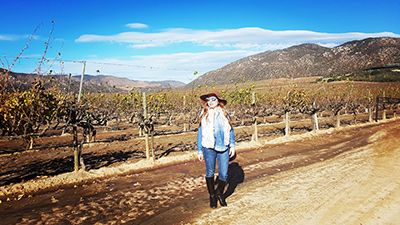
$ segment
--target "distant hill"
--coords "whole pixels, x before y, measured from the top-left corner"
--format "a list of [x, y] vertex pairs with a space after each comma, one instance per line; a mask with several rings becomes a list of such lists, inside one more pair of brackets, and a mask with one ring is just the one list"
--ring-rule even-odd
[[[185, 85], [184, 83], [177, 81], [139, 81], [107, 75], [84, 75], [83, 91], [88, 92], [102, 93], [105, 92], [128, 92], [134, 89], [139, 90], [156, 90], [180, 87]], [[46, 87], [58, 87], [62, 90], [67, 91], [69, 82], [70, 83], [69, 87], [70, 91], [78, 92], [81, 76], [71, 76], [70, 80], [68, 75], [41, 75], [10, 72], [10, 79], [12, 79], [14, 86], [18, 89], [24, 90], [29, 88], [35, 79], [39, 79], [44, 81]], [[7, 70], [0, 68], [0, 72], [2, 78]]]
[[[117, 77], [109, 75], [95, 75], [97, 76], [89, 75], [84, 76], [85, 81], [88, 81], [92, 83], [102, 84], [120, 89], [125, 91], [129, 91], [133, 89], [159, 89], [174, 88], [186, 85], [185, 83], [177, 81], [170, 80], [162, 81], [147, 81], [131, 80], [126, 78]], [[73, 76], [73, 80], [80, 81], [80, 76]]]
[[221, 68], [207, 73], [187, 85], [189, 86], [194, 85], [217, 84], [222, 84], [246, 81], [254, 81], [275, 78], [291, 78], [311, 76], [323, 76], [325, 77], [348, 74], [373, 68], [400, 64], [400, 38], [395, 38], [384, 37], [380, 38], [369, 38], [362, 40], [348, 42], [336, 47], [332, 48], [323, 47], [316, 44], [303, 44], [280, 50], [269, 51], [246, 57], [229, 64]]

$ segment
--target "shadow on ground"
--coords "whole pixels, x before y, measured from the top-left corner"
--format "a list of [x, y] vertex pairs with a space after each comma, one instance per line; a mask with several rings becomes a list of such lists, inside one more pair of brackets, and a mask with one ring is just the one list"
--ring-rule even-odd
[[228, 186], [226, 191], [224, 194], [226, 198], [233, 194], [236, 188], [240, 183], [244, 182], [245, 176], [244, 172], [241, 166], [237, 162], [233, 162], [229, 164], [228, 171]]
[[[0, 184], [1, 186], [30, 180], [40, 176], [52, 176], [64, 173], [74, 171], [73, 159], [73, 155], [68, 157], [59, 158], [44, 162], [34, 163], [27, 165], [22, 166], [17, 169], [4, 171], [0, 172]], [[94, 153], [83, 154], [83, 158], [85, 163], [86, 170], [96, 169], [113, 164], [113, 163], [122, 162], [132, 158], [145, 158], [145, 153], [136, 149], [131, 151], [124, 151], [108, 153], [108, 154], [97, 155]]]

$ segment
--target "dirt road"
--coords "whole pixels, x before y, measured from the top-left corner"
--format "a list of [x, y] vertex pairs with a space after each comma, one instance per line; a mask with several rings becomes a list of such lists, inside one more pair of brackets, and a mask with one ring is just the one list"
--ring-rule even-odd
[[94, 181], [69, 187], [65, 185], [57, 190], [48, 190], [17, 201], [3, 202], [0, 206], [1, 224], [194, 224], [394, 224], [399, 221], [400, 201], [400, 119], [385, 123], [373, 124], [338, 130], [326, 130], [318, 134], [310, 133], [295, 137], [293, 141], [271, 143], [255, 148], [239, 147], [237, 158], [231, 162], [229, 170], [230, 178], [228, 190], [228, 208], [208, 209], [208, 202], [203, 175], [204, 165], [194, 160], [185, 163], [117, 177]]
[[[352, 150], [344, 152], [335, 158], [327, 159], [322, 157], [321, 162], [281, 173], [253, 180], [237, 189], [238, 194], [232, 197], [229, 209], [218, 209], [209, 214], [204, 213], [194, 219], [191, 223], [196, 224], [223, 224], [230, 220], [229, 224], [358, 224], [400, 224], [400, 138], [400, 128], [398, 123], [394, 126], [386, 126], [381, 130], [374, 133], [354, 132], [346, 133], [342, 135], [357, 135], [353, 140], [345, 141], [341, 144], [329, 146], [325, 151], [333, 151], [351, 146], [355, 146]], [[367, 139], [369, 143], [360, 145]]]

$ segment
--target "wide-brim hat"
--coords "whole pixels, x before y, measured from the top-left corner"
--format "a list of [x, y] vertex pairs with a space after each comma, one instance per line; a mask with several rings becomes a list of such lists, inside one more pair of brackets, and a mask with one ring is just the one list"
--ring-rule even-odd
[[228, 104], [227, 103], [227, 101], [226, 100], [221, 98], [217, 93], [209, 93], [207, 94], [199, 96], [201, 97], [199, 98], [205, 102], [207, 102], [207, 98], [214, 96], [215, 97], [219, 100], [218, 101], [224, 105]]

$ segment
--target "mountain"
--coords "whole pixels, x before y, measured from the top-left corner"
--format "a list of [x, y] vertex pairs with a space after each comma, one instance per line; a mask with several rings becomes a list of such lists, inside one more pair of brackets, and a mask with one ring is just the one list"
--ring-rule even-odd
[[[162, 81], [147, 81], [131, 80], [127, 78], [116, 77], [109, 75], [95, 75], [97, 76], [89, 75], [85, 75], [84, 80], [89, 83], [100, 84], [113, 87], [120, 89], [124, 91], [129, 91], [133, 89], [137, 89], [154, 90], [172, 88], [180, 87], [185, 85], [185, 83], [177, 81], [170, 80]], [[73, 80], [80, 81], [80, 76], [73, 76]]]
[[221, 68], [207, 73], [187, 85], [189, 86], [194, 85], [217, 84], [222, 84], [246, 81], [254, 81], [275, 78], [291, 78], [311, 76], [331, 76], [341, 74], [345, 74], [364, 70], [375, 67], [383, 67], [389, 65], [400, 65], [400, 38], [380, 37], [382, 38], [368, 38], [363, 40], [351, 41], [336, 47], [332, 48], [323, 47], [316, 44], [303, 44], [280, 50], [268, 51], [240, 59]]
[[[183, 82], [169, 80], [163, 81], [143, 81], [131, 80], [127, 78], [122, 78], [109, 75], [99, 75], [95, 76], [91, 75], [84, 75], [83, 90], [86, 92], [128, 92], [134, 89], [153, 91], [154, 90], [166, 89], [180, 87], [185, 85]], [[67, 90], [69, 82], [70, 83], [69, 87], [70, 91], [78, 92], [81, 76], [71, 76], [71, 80], [69, 80], [69, 76], [65, 75], [42, 75], [10, 72], [9, 74], [14, 85], [18, 89], [28, 89], [36, 78], [43, 81], [46, 87], [58, 86], [62, 90]], [[6, 74], [7, 70], [0, 68], [0, 75]]]

